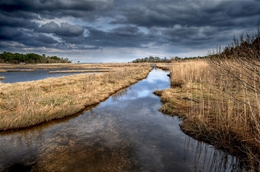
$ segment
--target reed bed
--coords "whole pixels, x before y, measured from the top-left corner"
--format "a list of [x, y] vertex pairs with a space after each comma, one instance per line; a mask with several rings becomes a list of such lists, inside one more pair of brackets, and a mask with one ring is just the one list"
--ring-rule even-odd
[[151, 69], [150, 65], [138, 65], [138, 67], [126, 67], [122, 66], [115, 69], [112, 72], [95, 74], [78, 74], [56, 78], [50, 78], [42, 80], [29, 82], [23, 82], [11, 84], [6, 84], [0, 83], [0, 130], [17, 129], [27, 127], [48, 121], [55, 119], [62, 118], [79, 112], [88, 106], [93, 105], [102, 101], [109, 97], [113, 93], [134, 83], [146, 77]]
[[[155, 94], [159, 95], [164, 103], [163, 107], [160, 110], [165, 113], [178, 116], [183, 119], [181, 129], [186, 133], [196, 138], [210, 143], [217, 147], [228, 151], [232, 154], [236, 155], [241, 158], [241, 161], [255, 171], [260, 170], [260, 99], [258, 89], [250, 89], [246, 84], [242, 84], [237, 78], [223, 73], [216, 65], [214, 60], [193, 60], [185, 62], [176, 62], [172, 63], [171, 74], [171, 82], [172, 88], [161, 91], [156, 91]], [[253, 82], [252, 77], [255, 81], [260, 79], [253, 71], [249, 72], [239, 66], [236, 61], [222, 59], [222, 62], [229, 67], [229, 72], [242, 77], [244, 82], [253, 84], [254, 88], [260, 88], [258, 82]], [[259, 67], [260, 62], [255, 62]]]
[[0, 80], [4, 80], [6, 78], [4, 76], [0, 76]]
[[47, 63], [29, 64], [14, 64], [0, 63], [0, 71], [1, 69], [4, 71], [7, 69], [58, 69], [62, 68], [75, 69], [79, 69], [98, 68], [105, 68], [105, 69], [117, 67], [137, 67], [141, 64], [133, 63], [110, 63], [86, 64], [68, 63]]
[[89, 70], [59, 70], [51, 71], [47, 72], [50, 74], [61, 73], [86, 73], [101, 72], [108, 72], [111, 70], [91, 70], [87, 69]]
[[35, 70], [36, 69], [6, 69], [5, 72], [31, 72]]
[[161, 69], [164, 70], [170, 70], [171, 66], [171, 63], [156, 63], [156, 67]]

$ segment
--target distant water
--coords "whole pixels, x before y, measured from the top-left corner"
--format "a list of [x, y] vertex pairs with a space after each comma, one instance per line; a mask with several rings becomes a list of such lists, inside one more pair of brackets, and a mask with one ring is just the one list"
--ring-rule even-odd
[[28, 72], [1, 72], [0, 75], [5, 77], [5, 79], [0, 81], [0, 82], [7, 83], [23, 82], [28, 81], [39, 80], [52, 77], [58, 77], [70, 75], [77, 74], [79, 73], [62, 73], [48, 74], [49, 70], [34, 70], [36, 71]]

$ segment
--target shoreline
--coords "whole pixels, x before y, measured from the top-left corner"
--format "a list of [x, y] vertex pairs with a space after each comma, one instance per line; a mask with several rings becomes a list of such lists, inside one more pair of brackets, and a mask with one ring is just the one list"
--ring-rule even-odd
[[37, 81], [25, 82], [10, 84], [0, 84], [1, 91], [0, 94], [0, 111], [1, 109], [0, 131], [15, 130], [29, 127], [52, 120], [62, 118], [73, 115], [92, 105], [102, 102], [114, 93], [135, 83], [147, 77], [147, 76], [152, 69], [149, 65], [137, 65], [140, 67], [126, 67], [122, 66], [114, 69], [113, 72], [96, 74], [79, 74], [57, 78], [50, 78]]

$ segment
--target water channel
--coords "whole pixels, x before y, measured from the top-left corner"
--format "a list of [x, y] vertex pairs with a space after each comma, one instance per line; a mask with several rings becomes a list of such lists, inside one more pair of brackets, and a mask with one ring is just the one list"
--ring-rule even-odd
[[166, 71], [156, 70], [151, 71], [147, 78], [139, 82], [124, 90], [118, 92], [100, 104], [74, 116], [58, 121], [51, 122], [24, 130], [2, 133], [0, 135], [0, 171], [90, 171], [162, 171], [177, 172], [240, 171], [238, 162], [236, 158], [220, 150], [215, 149], [213, 146], [197, 141], [184, 134], [179, 127], [180, 120], [176, 117], [172, 117], [161, 113], [157, 110], [161, 107], [160, 97], [153, 95], [153, 91], [159, 89], [164, 89], [170, 87], [169, 79]]

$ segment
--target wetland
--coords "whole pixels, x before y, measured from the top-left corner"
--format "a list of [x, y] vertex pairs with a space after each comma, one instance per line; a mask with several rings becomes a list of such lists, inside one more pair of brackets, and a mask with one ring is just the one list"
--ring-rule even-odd
[[191, 171], [239, 171], [243, 170], [237, 158], [210, 145], [205, 143], [196, 141], [182, 132], [179, 126], [181, 121], [178, 117], [174, 117], [163, 114], [157, 110], [162, 106], [161, 99], [152, 93], [156, 90], [162, 90], [170, 87], [170, 81], [168, 76], [168, 72], [154, 69], [149, 73], [148, 77], [127, 88], [122, 89], [94, 107], [89, 107], [83, 111], [75, 115], [60, 120], [56, 120], [29, 128], [16, 131], [8, 131], [0, 133], [0, 171], [15, 171], [18, 169], [21, 171], [182, 171], [186, 172]]

